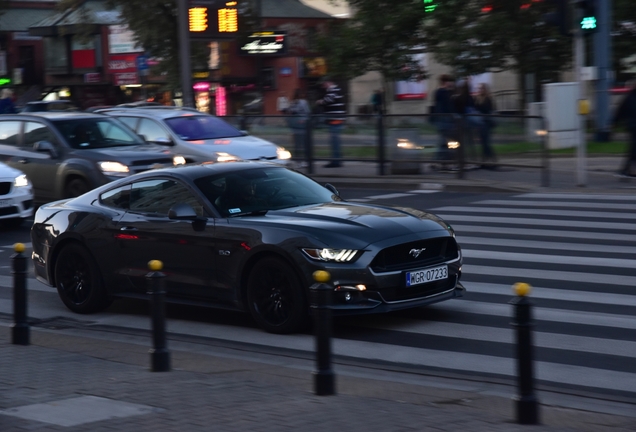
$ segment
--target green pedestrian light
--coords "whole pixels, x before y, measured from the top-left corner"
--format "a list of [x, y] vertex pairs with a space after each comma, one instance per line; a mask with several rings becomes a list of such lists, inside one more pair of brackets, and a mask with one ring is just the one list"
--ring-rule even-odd
[[438, 4], [434, 1], [436, 0], [423, 0], [424, 6], [424, 11], [427, 12], [432, 12], [436, 9], [437, 5]]
[[586, 30], [593, 30], [597, 28], [597, 22], [596, 17], [591, 16], [593, 17], [584, 17], [581, 22], [581, 29]]

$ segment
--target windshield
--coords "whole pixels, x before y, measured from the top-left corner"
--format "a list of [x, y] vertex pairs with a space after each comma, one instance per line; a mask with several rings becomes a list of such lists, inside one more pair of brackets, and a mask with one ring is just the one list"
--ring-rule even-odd
[[165, 120], [167, 124], [181, 139], [190, 141], [195, 140], [200, 140], [224, 138], [239, 137], [243, 135], [240, 131], [224, 121], [214, 116], [194, 115], [190, 116], [183, 116]]
[[80, 119], [57, 120], [53, 122], [55, 126], [64, 137], [67, 143], [74, 149], [90, 149], [143, 144], [145, 143], [132, 132], [119, 124], [116, 120], [109, 118], [84, 118]]
[[341, 199], [330, 191], [302, 174], [280, 167], [271, 167], [263, 168], [259, 167], [204, 177], [195, 180], [195, 184], [207, 198], [218, 210], [225, 217], [239, 216], [247, 214], [263, 214], [267, 211], [336, 201]]

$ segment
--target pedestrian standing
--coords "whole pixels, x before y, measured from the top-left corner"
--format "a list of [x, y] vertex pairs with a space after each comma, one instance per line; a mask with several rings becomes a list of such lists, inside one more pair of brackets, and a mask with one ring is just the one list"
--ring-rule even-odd
[[0, 114], [12, 114], [17, 113], [13, 100], [13, 90], [6, 88], [2, 90], [0, 98]]
[[328, 168], [338, 167], [342, 166], [341, 157], [341, 140], [340, 136], [344, 127], [345, 118], [346, 112], [343, 93], [341, 89], [329, 77], [325, 77], [322, 82], [323, 88], [326, 92], [323, 98], [316, 103], [323, 107], [323, 111], [327, 125], [329, 130], [332, 153], [332, 161], [324, 166]]
[[632, 177], [636, 176], [636, 80], [633, 80], [628, 83], [630, 89], [619, 105], [612, 119], [612, 124], [614, 127], [619, 123], [623, 121], [626, 125], [629, 133], [630, 141], [629, 149], [626, 156], [625, 161], [618, 174], [619, 176], [628, 177]]
[[469, 148], [473, 157], [475, 156], [474, 133], [474, 129], [482, 127], [482, 117], [476, 116], [477, 112], [474, 99], [470, 91], [470, 85], [468, 80], [464, 80], [458, 84], [456, 94], [452, 97], [454, 112], [460, 116], [460, 133], [459, 142], [461, 147], [463, 145], [464, 155], [467, 155]]
[[311, 113], [311, 110], [303, 92], [301, 89], [296, 89], [292, 99], [287, 110], [288, 118], [288, 125], [292, 131], [293, 136], [294, 148], [293, 159], [298, 161], [301, 167], [303, 166], [304, 152], [306, 141], [307, 122]]
[[447, 160], [451, 158], [448, 148], [448, 142], [453, 139], [454, 121], [452, 116], [453, 110], [451, 99], [453, 92], [454, 82], [453, 78], [446, 74], [442, 74], [439, 78], [439, 88], [435, 91], [434, 98], [433, 121], [436, 126], [439, 135], [438, 146], [435, 158], [438, 160]]
[[279, 96], [277, 99], [277, 110], [280, 114], [284, 114], [286, 113], [288, 108], [289, 108], [289, 101], [285, 93], [286, 92], [280, 92]]
[[382, 90], [378, 89], [379, 90], [375, 90], [371, 98], [371, 100], [372, 110], [374, 114], [380, 115], [384, 113], [384, 100], [382, 92]]
[[482, 168], [495, 169], [497, 159], [491, 144], [492, 129], [495, 127], [495, 121], [492, 116], [495, 110], [495, 105], [488, 87], [487, 83], [480, 83], [478, 89], [478, 93], [475, 99], [475, 107], [478, 113], [483, 115], [481, 124], [478, 129], [482, 150]]

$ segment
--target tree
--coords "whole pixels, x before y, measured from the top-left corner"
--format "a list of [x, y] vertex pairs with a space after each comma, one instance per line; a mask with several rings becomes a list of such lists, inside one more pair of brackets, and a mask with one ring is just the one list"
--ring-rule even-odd
[[430, 16], [425, 25], [427, 48], [442, 63], [451, 66], [458, 75], [466, 76], [490, 71], [495, 72], [509, 70], [516, 72], [519, 77], [519, 87], [522, 91], [522, 101], [525, 103], [526, 75], [534, 76], [537, 83], [556, 80], [559, 73], [570, 67], [572, 55], [572, 42], [570, 38], [560, 35], [557, 28], [545, 22], [545, 15], [554, 9], [554, 4], [529, 0], [443, 0]]
[[330, 74], [339, 79], [351, 79], [370, 71], [378, 71], [385, 80], [417, 79], [425, 77], [426, 73], [412, 55], [423, 50], [422, 28], [424, 13], [421, 0], [404, 0], [397, 2], [393, 0], [348, 0], [349, 4], [355, 12], [354, 16], [347, 20], [337, 20], [329, 27], [329, 33], [319, 39], [320, 50], [327, 58]]

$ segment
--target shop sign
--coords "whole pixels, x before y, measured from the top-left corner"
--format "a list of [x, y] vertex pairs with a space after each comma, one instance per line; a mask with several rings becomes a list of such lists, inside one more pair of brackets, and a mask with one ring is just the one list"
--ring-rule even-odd
[[210, 74], [209, 70], [205, 72], [194, 72], [191, 76], [195, 79], [205, 79], [209, 78]]
[[206, 92], [210, 90], [210, 83], [206, 82], [198, 82], [193, 84], [193, 89], [196, 91], [202, 91]]
[[113, 55], [109, 56], [107, 68], [108, 73], [131, 73], [137, 71], [137, 65], [136, 61], [137, 57], [137, 54], [126, 54], [124, 55]]
[[281, 69], [280, 67], [279, 75], [284, 77], [288, 77], [292, 75], [292, 68], [288, 67], [282, 67]]
[[99, 83], [101, 80], [101, 74], [99, 73], [85, 73], [84, 76], [84, 82], [87, 83]]
[[13, 40], [27, 40], [29, 41], [42, 40], [42, 36], [32, 36], [26, 31], [16, 31], [18, 32], [13, 32]]
[[135, 84], [139, 84], [139, 82], [137, 74], [133, 72], [128, 72], [130, 73], [115, 73], [113, 77], [114, 77], [114, 84], [118, 86], [124, 85]]
[[143, 48], [139, 46], [135, 40], [133, 32], [129, 29], [127, 25], [111, 25], [109, 28], [108, 42], [109, 40], [109, 53], [112, 54], [127, 53], [142, 52]]
[[244, 55], [267, 56], [274, 56], [283, 55], [287, 53], [286, 34], [283, 32], [257, 32], [249, 36], [247, 41], [240, 46], [240, 54]]
[[303, 57], [301, 60], [299, 74], [301, 78], [318, 78], [327, 75], [327, 65], [325, 57]]

